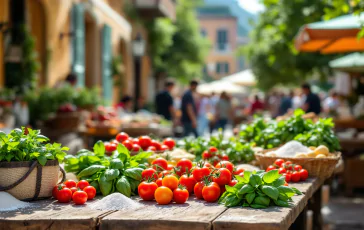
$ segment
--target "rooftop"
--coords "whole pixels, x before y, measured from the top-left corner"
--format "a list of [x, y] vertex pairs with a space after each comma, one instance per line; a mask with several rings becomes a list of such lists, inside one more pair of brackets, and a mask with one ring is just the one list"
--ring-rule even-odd
[[231, 17], [236, 18], [232, 13], [229, 7], [227, 6], [203, 6], [198, 8], [197, 7], [197, 11], [198, 17], [215, 17], [222, 18]]

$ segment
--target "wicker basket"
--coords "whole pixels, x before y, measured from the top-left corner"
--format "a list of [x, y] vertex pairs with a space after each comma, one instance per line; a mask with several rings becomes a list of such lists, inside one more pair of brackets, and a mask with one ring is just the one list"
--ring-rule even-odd
[[45, 166], [40, 165], [37, 161], [11, 162], [0, 162], [0, 191], [5, 191], [9, 193], [19, 200], [35, 200], [44, 198], [48, 198], [52, 196], [52, 190], [55, 185], [59, 182], [59, 174], [61, 169], [62, 174], [62, 183], [65, 178], [64, 170], [60, 168], [59, 164], [57, 160], [48, 160]]
[[286, 157], [281, 157], [267, 156], [264, 154], [275, 150], [277, 149], [267, 149], [262, 151], [256, 151], [255, 156], [258, 161], [261, 168], [265, 169], [270, 165], [274, 164], [275, 160], [280, 159], [293, 162], [295, 164], [299, 164], [308, 171], [310, 176], [318, 177], [325, 179], [330, 177], [333, 173], [337, 164], [342, 156], [340, 152], [335, 153], [335, 157], [321, 158], [308, 158]]

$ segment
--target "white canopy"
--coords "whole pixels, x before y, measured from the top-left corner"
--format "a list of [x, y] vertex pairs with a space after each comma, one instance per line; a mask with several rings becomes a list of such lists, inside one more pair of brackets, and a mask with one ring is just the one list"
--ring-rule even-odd
[[197, 92], [203, 94], [219, 93], [225, 92], [231, 94], [246, 94], [247, 92], [246, 88], [237, 85], [228, 81], [218, 80], [220, 81], [215, 81], [210, 83], [200, 84], [197, 89]]
[[226, 81], [242, 86], [255, 86], [256, 84], [256, 79], [251, 69], [248, 69], [231, 75], [223, 78], [223, 79], [221, 80]]

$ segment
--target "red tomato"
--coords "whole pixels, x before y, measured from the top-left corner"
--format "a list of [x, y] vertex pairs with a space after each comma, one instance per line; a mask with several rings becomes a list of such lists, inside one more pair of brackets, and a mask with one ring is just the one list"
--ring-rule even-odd
[[295, 165], [294, 168], [295, 171], [299, 171], [302, 170], [302, 166], [300, 165]]
[[162, 145], [160, 149], [161, 151], [165, 151], [169, 150], [169, 147], [165, 145]]
[[281, 167], [284, 162], [284, 160], [282, 159], [277, 159], [274, 163], [274, 165], [278, 166], [276, 167]]
[[149, 201], [154, 199], [154, 194], [156, 190], [158, 187], [157, 183], [153, 182], [149, 182], [145, 181], [141, 183], [140, 183], [138, 187], [138, 193], [141, 198], [146, 201]]
[[219, 186], [220, 190], [220, 194], [223, 194], [226, 190], [225, 186]]
[[87, 201], [88, 197], [87, 193], [83, 191], [76, 191], [72, 196], [72, 198], [73, 202], [77, 205], [82, 205]]
[[78, 186], [77, 185], [77, 183], [73, 180], [66, 180], [64, 183], [67, 188], [70, 188]]
[[224, 168], [219, 168], [217, 172], [216, 177], [213, 178], [213, 181], [217, 183], [219, 186], [223, 186], [229, 184], [232, 179], [232, 175], [230, 171], [228, 169]]
[[83, 191], [87, 193], [87, 200], [92, 200], [96, 195], [96, 189], [92, 186], [88, 186], [84, 188]]
[[119, 143], [123, 143], [125, 141], [129, 139], [129, 135], [124, 132], [119, 132], [121, 133], [117, 134], [116, 139]]
[[188, 191], [191, 195], [193, 193], [194, 187], [197, 182], [194, 177], [193, 175], [188, 175], [188, 174], [186, 175], [182, 175], [179, 180], [179, 184], [184, 186]]
[[180, 176], [187, 172], [189, 172], [193, 166], [193, 165], [192, 161], [184, 158], [179, 161], [178, 160], [177, 167], [179, 168], [178, 173], [179, 171], [178, 175]]
[[116, 140], [112, 140], [112, 141], [109, 142], [116, 145], [116, 146], [120, 143]]
[[143, 136], [139, 137], [139, 144], [142, 149], [145, 150], [151, 145], [152, 139], [148, 136]]
[[82, 180], [77, 183], [77, 187], [81, 189], [82, 191], [85, 187], [89, 186], [89, 182], [85, 180]]
[[172, 150], [174, 148], [176, 143], [175, 142], [172, 138], [166, 138], [163, 142], [164, 145], [168, 146], [169, 150]]
[[214, 167], [219, 168], [224, 168], [228, 169], [232, 174], [233, 172], [234, 166], [231, 162], [227, 161], [221, 161]]
[[142, 149], [141, 148], [138, 144], [133, 144], [133, 146], [132, 151], [134, 152], [138, 152]]
[[112, 143], [105, 143], [105, 148], [106, 152], [109, 152], [110, 153], [116, 150], [117, 149], [117, 145]]
[[72, 194], [80, 189], [76, 188], [78, 187], [73, 187], [69, 189], [72, 191]]
[[202, 192], [203, 188], [205, 185], [204, 181], [199, 181], [201, 182], [197, 182], [194, 187], [194, 192], [195, 196], [199, 199], [203, 199]]
[[285, 180], [288, 184], [291, 180], [291, 174], [285, 173], [283, 175], [285, 178]]
[[159, 186], [157, 187], [161, 187], [162, 185], [162, 178], [158, 178], [155, 183]]
[[210, 169], [208, 167], [204, 166], [201, 168], [200, 166], [196, 166], [198, 167], [195, 167], [192, 173], [194, 177], [196, 180], [197, 181], [201, 181], [205, 178], [203, 177], [208, 177], [210, 173]]
[[172, 174], [171, 173], [171, 172], [167, 170], [163, 170], [165, 171], [160, 172], [158, 175], [159, 178], [163, 178], [164, 176]]
[[244, 172], [245, 171], [244, 168], [240, 167], [238, 167], [234, 170], [233, 174], [236, 175], [238, 175]]
[[177, 177], [176, 177], [172, 175], [169, 175], [165, 176], [162, 180], [162, 185], [169, 188], [173, 191], [174, 190], [178, 187], [178, 182], [179, 184]]
[[289, 186], [289, 185], [286, 181], [284, 185], [285, 186]]
[[52, 196], [56, 199], [57, 199], [57, 195], [58, 191], [64, 188], [65, 188], [67, 187], [63, 184], [61, 184], [54, 186], [54, 187], [52, 191]]
[[209, 153], [213, 155], [216, 155], [218, 153], [218, 149], [215, 147], [210, 147], [209, 149]]
[[202, 195], [205, 201], [209, 202], [213, 202], [217, 201], [220, 196], [220, 192], [221, 192], [219, 187], [215, 185], [211, 184], [207, 185], [205, 185], [202, 190]]
[[153, 146], [149, 146], [147, 149], [147, 151], [155, 152], [156, 150], [157, 149]]
[[308, 178], [309, 174], [308, 176], [308, 171], [306, 169], [302, 169], [299, 171], [300, 175], [300, 179], [303, 181], [304, 181]]
[[186, 202], [188, 200], [189, 196], [189, 191], [185, 188], [182, 186], [182, 188], [179, 187], [173, 191], [173, 200], [178, 204], [182, 204]]
[[133, 138], [128, 140], [131, 140], [132, 144], [138, 144], [139, 146], [139, 139], [137, 138]]
[[284, 163], [286, 167], [285, 168], [289, 170], [293, 170], [293, 166], [291, 161], [287, 161]]
[[300, 180], [300, 172], [293, 172], [291, 175], [291, 181], [294, 182], [299, 182]]
[[127, 140], [122, 143], [129, 151], [131, 151], [133, 147], [133, 143], [129, 140]]
[[202, 154], [202, 158], [206, 160], [207, 159], [211, 158], [212, 157], [212, 153], [211, 155], [208, 151], [204, 151]]
[[155, 147], [157, 151], [161, 150], [161, 145], [158, 141], [154, 140], [152, 140], [150, 146], [151, 146]]
[[168, 164], [167, 169], [168, 171], [172, 171], [174, 168], [174, 166], [170, 164]]
[[208, 162], [205, 162], [204, 165], [205, 167], [210, 168], [213, 166]]
[[154, 181], [158, 179], [158, 176], [155, 169], [149, 168], [148, 168], [142, 171], [142, 180], [144, 180], [145, 181], [150, 179], [153, 178], [153, 182]]
[[278, 171], [280, 175], [281, 174], [282, 174], [287, 172], [285, 168], [281, 167], [281, 169], [280, 167]]
[[266, 172], [268, 172], [272, 170], [273, 170], [277, 169], [272, 165], [268, 166], [268, 168], [266, 170]]
[[159, 172], [164, 170], [168, 168], [168, 162], [163, 158], [158, 158], [156, 159], [152, 162], [152, 164], [153, 168], [157, 171], [159, 171]]
[[231, 181], [228, 185], [232, 187], [236, 185], [238, 182], [238, 181], [234, 179], [234, 180]]
[[221, 159], [224, 161], [229, 161], [229, 159], [228, 155], [224, 154], [221, 156]]
[[57, 194], [57, 198], [60, 203], [67, 203], [71, 201], [72, 197], [72, 191], [68, 188], [65, 187], [60, 190], [58, 190]]

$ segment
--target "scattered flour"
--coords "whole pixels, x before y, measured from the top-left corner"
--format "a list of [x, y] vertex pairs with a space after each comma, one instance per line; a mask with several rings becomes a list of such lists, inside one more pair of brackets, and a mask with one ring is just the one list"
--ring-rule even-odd
[[289, 142], [288, 142], [277, 150], [275, 152], [276, 155], [282, 157], [293, 157], [297, 154], [295, 153], [306, 153], [310, 152], [310, 149], [300, 143], [301, 142], [295, 141], [291, 141]]
[[92, 204], [89, 205], [90, 208], [104, 211], [115, 210], [120, 210], [124, 209], [129, 210], [136, 209], [141, 207], [143, 206], [139, 203], [131, 199], [120, 193], [113, 193]]
[[25, 202], [19, 200], [14, 197], [10, 194], [6, 192], [0, 192], [0, 212], [7, 211], [13, 211], [18, 209], [27, 208], [31, 206], [32, 206], [32, 204]]

